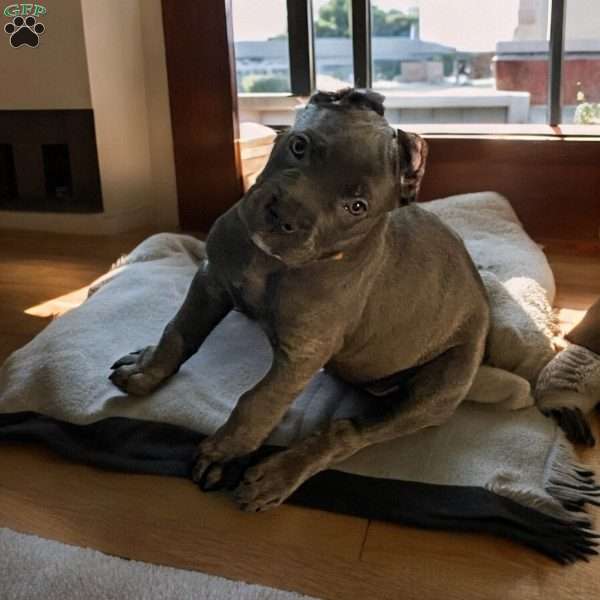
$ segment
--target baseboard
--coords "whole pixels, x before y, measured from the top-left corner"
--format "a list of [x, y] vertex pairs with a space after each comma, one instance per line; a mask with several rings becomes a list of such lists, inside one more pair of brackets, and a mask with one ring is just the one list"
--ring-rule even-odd
[[0, 230], [40, 231], [54, 233], [92, 235], [106, 235], [122, 233], [146, 228], [160, 230], [156, 221], [155, 211], [153, 207], [144, 206], [125, 211], [120, 211], [112, 213], [72, 214], [5, 211], [0, 211]]

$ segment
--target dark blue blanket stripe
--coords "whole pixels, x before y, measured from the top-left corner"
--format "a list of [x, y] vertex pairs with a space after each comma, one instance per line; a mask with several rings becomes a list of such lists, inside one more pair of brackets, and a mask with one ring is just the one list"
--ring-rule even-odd
[[[294, 504], [366, 518], [407, 524], [425, 528], [486, 533], [510, 539], [528, 546], [560, 562], [572, 562], [595, 553], [595, 536], [585, 529], [590, 523], [575, 525], [550, 517], [479, 487], [439, 485], [369, 477], [329, 470], [318, 474], [303, 484], [287, 501]], [[189, 477], [197, 444], [204, 436], [188, 429], [162, 423], [117, 417], [110, 418], [86, 425], [75, 425], [30, 412], [0, 415], [0, 441], [43, 443], [67, 459], [100, 467], [127, 472]], [[224, 483], [227, 488], [235, 487], [245, 467], [280, 449], [275, 447], [263, 447], [251, 457], [230, 466]]]

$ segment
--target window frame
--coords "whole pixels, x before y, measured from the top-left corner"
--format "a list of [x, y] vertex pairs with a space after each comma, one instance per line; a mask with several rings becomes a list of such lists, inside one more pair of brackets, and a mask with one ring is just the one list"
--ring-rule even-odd
[[[290, 96], [301, 97], [309, 96], [315, 89], [316, 76], [315, 71], [313, 4], [312, 0], [287, 0], [291, 90]], [[550, 0], [550, 24], [548, 70], [548, 99], [547, 124], [541, 126], [545, 135], [599, 135], [590, 131], [594, 126], [587, 127], [578, 125], [576, 131], [562, 123], [562, 104], [561, 97], [564, 56], [564, 46], [566, 11], [566, 0]], [[353, 67], [355, 87], [362, 88], [372, 88], [371, 13], [371, 0], [349, 0], [352, 26]], [[460, 134], [466, 131], [472, 132], [475, 126], [482, 135], [491, 129], [487, 124], [478, 124], [474, 126], [452, 126], [453, 130]], [[511, 135], [522, 135], [528, 130], [529, 124], [511, 124], [509, 128]], [[419, 123], [418, 128], [434, 133], [433, 129], [443, 130], [445, 125], [425, 126]], [[549, 132], [548, 128], [560, 127], [560, 132], [553, 131]], [[253, 94], [243, 94], [242, 97], [253, 97]], [[493, 126], [493, 135], [497, 126]]]
[[[510, 199], [522, 221], [538, 241], [548, 239], [569, 248], [595, 252], [600, 251], [600, 206], [597, 200], [600, 187], [600, 172], [597, 167], [600, 150], [600, 133], [597, 126], [488, 124], [456, 125], [420, 124], [411, 126], [411, 130], [423, 133], [430, 143], [428, 174], [421, 192], [424, 200], [485, 189], [495, 189]], [[239, 200], [243, 193], [238, 128], [238, 106], [231, 7], [231, 0], [177, 0], [162, 0], [164, 34], [177, 191], [181, 227], [188, 231], [208, 231], [215, 219]], [[301, 105], [302, 97], [281, 94], [261, 97], [287, 103], [285, 108]]]

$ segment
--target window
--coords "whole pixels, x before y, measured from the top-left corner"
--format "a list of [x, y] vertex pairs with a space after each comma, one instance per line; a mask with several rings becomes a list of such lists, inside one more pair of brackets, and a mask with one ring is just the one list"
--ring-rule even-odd
[[325, 91], [333, 91], [353, 85], [354, 81], [353, 49], [351, 31], [351, 11], [350, 0], [313, 0], [314, 40], [316, 75], [316, 88]]
[[[389, 118], [399, 123], [545, 123], [547, 118], [547, 79], [548, 57], [547, 16], [543, 11], [526, 12], [524, 0], [461, 0], [453, 2], [439, 2], [435, 0], [373, 0], [371, 17], [372, 29], [372, 86], [385, 94]], [[532, 4], [539, 6], [540, 2], [533, 0]]]
[[291, 92], [286, 0], [233, 0], [233, 23], [238, 93], [278, 93]]
[[[253, 106], [246, 116], [264, 123], [288, 124], [293, 121], [294, 109], [300, 102], [297, 97], [308, 95], [314, 89], [332, 90], [349, 85], [374, 87], [385, 95], [389, 120], [399, 123], [534, 123], [600, 123], [600, 2], [596, 0], [455, 0], [451, 2], [430, 0], [233, 0], [236, 46], [241, 48], [243, 35], [254, 27], [262, 32], [262, 49], [255, 50], [252, 76], [257, 77], [270, 63], [274, 51], [269, 49], [273, 37], [283, 44], [278, 50], [280, 68], [288, 75], [288, 87], [281, 85], [276, 89], [259, 89], [265, 92], [284, 92], [284, 97], [256, 99], [243, 95], [251, 89], [246, 85], [240, 85], [242, 114], [247, 106]], [[248, 62], [242, 67], [237, 56], [238, 81], [249, 73]]]
[[567, 0], [565, 19], [565, 42], [562, 78], [562, 122], [583, 125], [600, 125], [600, 2], [596, 0]]

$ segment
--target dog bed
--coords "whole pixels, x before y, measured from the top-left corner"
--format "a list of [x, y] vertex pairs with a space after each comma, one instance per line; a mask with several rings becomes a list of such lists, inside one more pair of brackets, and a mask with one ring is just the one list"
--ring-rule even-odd
[[[533, 406], [516, 410], [506, 410], [531, 405], [529, 387], [548, 358], [554, 281], [545, 257], [524, 231], [506, 198], [488, 192], [447, 198], [426, 204], [462, 236], [490, 291], [496, 337], [493, 370], [506, 373], [510, 380], [523, 383], [496, 397], [493, 386], [476, 386], [466, 401], [445, 425], [364, 449], [346, 461], [309, 479], [287, 500], [292, 503], [364, 517], [433, 528], [487, 532], [519, 541], [561, 562], [570, 562], [595, 552], [590, 520], [582, 506], [600, 501], [600, 493], [590, 469], [577, 462], [573, 449], [560, 429]], [[106, 468], [189, 477], [196, 443], [224, 423], [238, 396], [260, 379], [269, 367], [270, 347], [258, 325], [237, 312], [231, 312], [173, 378], [147, 398], [127, 397], [108, 381], [109, 366], [126, 352], [154, 343], [181, 303], [204, 251], [203, 243], [187, 235], [161, 234], [147, 239], [91, 287], [87, 302], [53, 322], [30, 343], [9, 357], [0, 372], [0, 441], [41, 441], [67, 457]], [[260, 453], [268, 453], [299, 439], [329, 420], [363, 412], [368, 401], [359, 391], [320, 371], [297, 400]], [[504, 343], [511, 335], [511, 320], [524, 332], [519, 346]], [[232, 486], [239, 474], [231, 474]]]

